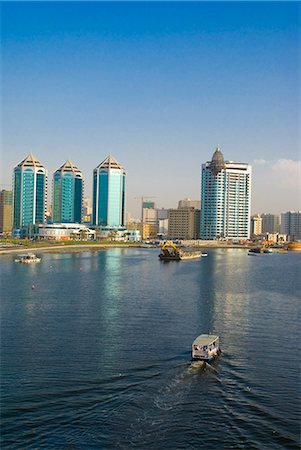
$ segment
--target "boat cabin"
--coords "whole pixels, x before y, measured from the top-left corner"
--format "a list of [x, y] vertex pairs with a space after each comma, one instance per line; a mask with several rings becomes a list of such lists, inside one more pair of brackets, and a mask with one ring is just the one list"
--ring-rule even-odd
[[26, 253], [28, 254], [19, 255], [18, 259], [15, 259], [15, 262], [23, 263], [27, 264], [36, 263], [41, 261], [41, 258], [38, 258], [35, 254], [31, 253]]
[[219, 336], [214, 335], [202, 334], [195, 339], [192, 344], [192, 360], [199, 360], [207, 362], [211, 361], [220, 354], [219, 341]]

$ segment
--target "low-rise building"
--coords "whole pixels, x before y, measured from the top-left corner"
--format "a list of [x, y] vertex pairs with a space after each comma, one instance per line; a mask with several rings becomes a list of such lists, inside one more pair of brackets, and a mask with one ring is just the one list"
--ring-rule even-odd
[[59, 240], [63, 241], [70, 240], [93, 240], [95, 237], [95, 231], [89, 228], [83, 224], [73, 223], [56, 223], [54, 224], [41, 224], [36, 226], [34, 230], [30, 230], [30, 236], [38, 239], [53, 240]]
[[12, 191], [8, 190], [1, 190], [0, 195], [0, 232], [3, 233], [11, 233], [12, 229]]

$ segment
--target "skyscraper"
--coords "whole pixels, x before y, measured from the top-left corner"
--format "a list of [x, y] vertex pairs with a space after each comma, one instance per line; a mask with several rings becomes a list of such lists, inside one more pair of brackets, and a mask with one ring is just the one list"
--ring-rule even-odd
[[300, 240], [301, 238], [301, 211], [287, 211], [289, 212], [282, 213], [281, 216], [281, 232], [285, 234], [288, 234], [291, 241], [296, 240]]
[[280, 232], [280, 215], [279, 215], [267, 213], [261, 215], [262, 221], [262, 232], [265, 233], [273, 233]]
[[82, 172], [68, 159], [60, 168], [55, 171], [53, 179], [53, 222], [74, 223], [81, 223], [82, 216], [83, 196], [83, 177]]
[[13, 209], [13, 228], [17, 229], [25, 226], [41, 223], [45, 222], [47, 185], [47, 173], [45, 168], [31, 153], [14, 168]]
[[96, 167], [93, 172], [93, 224], [95, 225], [113, 227], [125, 226], [125, 185], [126, 173], [123, 167], [110, 155]]
[[250, 236], [250, 216], [251, 184], [251, 166], [244, 163], [238, 163], [231, 161], [225, 161], [221, 151], [218, 147], [214, 153], [211, 161], [202, 164], [201, 203], [200, 234], [200, 239], [217, 239], [221, 237], [232, 239], [248, 239]]

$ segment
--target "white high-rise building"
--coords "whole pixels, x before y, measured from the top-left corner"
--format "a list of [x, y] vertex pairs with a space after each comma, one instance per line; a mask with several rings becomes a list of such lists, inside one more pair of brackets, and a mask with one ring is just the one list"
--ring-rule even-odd
[[211, 161], [202, 164], [201, 203], [200, 234], [200, 239], [216, 239], [220, 238], [233, 239], [250, 239], [250, 233], [251, 190], [251, 165], [244, 163], [239, 163], [231, 161], [225, 161], [221, 151], [218, 147], [214, 153]]

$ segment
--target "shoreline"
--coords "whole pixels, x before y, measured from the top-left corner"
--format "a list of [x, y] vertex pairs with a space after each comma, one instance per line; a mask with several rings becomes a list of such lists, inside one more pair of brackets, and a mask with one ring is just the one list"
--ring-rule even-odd
[[[145, 245], [137, 244], [84, 244], [52, 245], [50, 246], [46, 244], [41, 246], [31, 247], [21, 246], [15, 247], [17, 246], [6, 248], [0, 248], [0, 255], [6, 255], [15, 253], [38, 252], [66, 252], [70, 251], [72, 252], [93, 251], [107, 250], [113, 248], [134, 248], [138, 249], [155, 248], [159, 250], [160, 247], [151, 246], [147, 248]], [[208, 245], [208, 241], [207, 243], [203, 245], [193, 246], [194, 249], [198, 248], [215, 249], [230, 249], [249, 250], [250, 247], [235, 245], [220, 245], [216, 244], [212, 245]], [[279, 253], [285, 253], [288, 251], [285, 249], [274, 248], [272, 252]]]
[[33, 247], [19, 246], [18, 248], [14, 247], [6, 248], [0, 248], [0, 256], [2, 255], [14, 253], [38, 252], [43, 251], [47, 251], [51, 252], [56, 251], [60, 252], [63, 251], [69, 251], [102, 250], [106, 250], [112, 248], [132, 248], [138, 248], [142, 246], [126, 245], [120, 245], [96, 244], [93, 245], [89, 244], [72, 244], [70, 245], [57, 245], [49, 246], [49, 245]]

